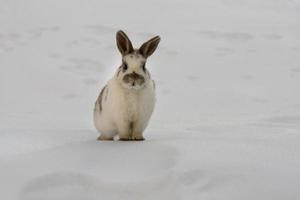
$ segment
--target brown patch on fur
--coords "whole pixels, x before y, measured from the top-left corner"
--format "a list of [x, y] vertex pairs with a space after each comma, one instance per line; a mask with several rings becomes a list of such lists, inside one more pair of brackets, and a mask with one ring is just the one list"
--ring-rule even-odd
[[104, 98], [106, 102], [108, 96], [109, 88], [107, 87], [105, 91], [105, 98]]
[[99, 105], [99, 109], [101, 113], [102, 112], [102, 108], [103, 110], [102, 105], [103, 94], [107, 87], [107, 85], [105, 85], [101, 91], [98, 97], [97, 101]]
[[[142, 57], [146, 59], [146, 57], [142, 54], [141, 53], [139, 49], [133, 49], [132, 52], [128, 53], [123, 55], [123, 57], [124, 59], [124, 55], [125, 56], [129, 54], [130, 54], [130, 57], [133, 58], [135, 57], [136, 58]], [[124, 61], [122, 58], [122, 62], [124, 62]]]
[[140, 53], [139, 49], [133, 49], [135, 50], [131, 53], [134, 55], [138, 57], [140, 56], [144, 56]]

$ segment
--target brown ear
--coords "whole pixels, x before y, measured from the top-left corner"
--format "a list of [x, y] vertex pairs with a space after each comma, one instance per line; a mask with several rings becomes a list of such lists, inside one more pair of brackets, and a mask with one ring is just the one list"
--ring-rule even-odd
[[147, 58], [148, 57], [153, 54], [153, 53], [156, 49], [160, 41], [160, 37], [158, 36], [157, 36], [153, 38], [144, 43], [139, 49], [139, 51], [143, 56]]
[[123, 56], [127, 54], [134, 52], [132, 51], [134, 50], [131, 42], [125, 33], [121, 30], [119, 30], [116, 35], [117, 46], [120, 52]]

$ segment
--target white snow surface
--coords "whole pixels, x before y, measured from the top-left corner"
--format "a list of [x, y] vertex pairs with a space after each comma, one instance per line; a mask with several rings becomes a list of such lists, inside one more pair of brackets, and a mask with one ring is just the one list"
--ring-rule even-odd
[[[115, 0], [25, 0], [0, 0], [0, 200], [138, 200], [142, 199], [203, 200], [300, 200], [300, 0], [150, 0], [119, 1]], [[115, 42], [115, 34], [120, 28], [127, 33], [136, 47], [153, 36], [160, 35], [162, 39], [159, 48], [146, 64], [157, 84], [157, 104], [149, 126], [145, 132], [146, 142], [104, 142], [96, 141], [98, 134], [92, 124], [92, 113], [95, 100], [104, 84], [113, 74], [122, 61]]]

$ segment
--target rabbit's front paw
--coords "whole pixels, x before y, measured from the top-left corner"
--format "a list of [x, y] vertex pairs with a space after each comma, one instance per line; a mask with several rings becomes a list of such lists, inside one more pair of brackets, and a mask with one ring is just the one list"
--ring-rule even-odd
[[123, 137], [120, 137], [119, 140], [122, 141], [131, 141], [133, 139], [126, 137], [127, 138]]
[[139, 134], [140, 135], [136, 135], [124, 137], [125, 136], [119, 137], [120, 142], [121, 141], [141, 141], [145, 140], [143, 136]]
[[132, 139], [133, 140], [137, 141], [141, 141], [145, 140], [143, 136], [141, 135], [143, 134], [133, 134]]

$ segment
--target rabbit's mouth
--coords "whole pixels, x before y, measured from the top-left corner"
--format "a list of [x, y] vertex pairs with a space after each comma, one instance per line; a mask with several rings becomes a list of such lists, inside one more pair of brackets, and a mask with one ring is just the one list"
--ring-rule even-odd
[[123, 77], [123, 82], [131, 88], [136, 88], [136, 87], [138, 88], [142, 86], [145, 82], [145, 78], [141, 75], [134, 72], [133, 73], [127, 74]]

